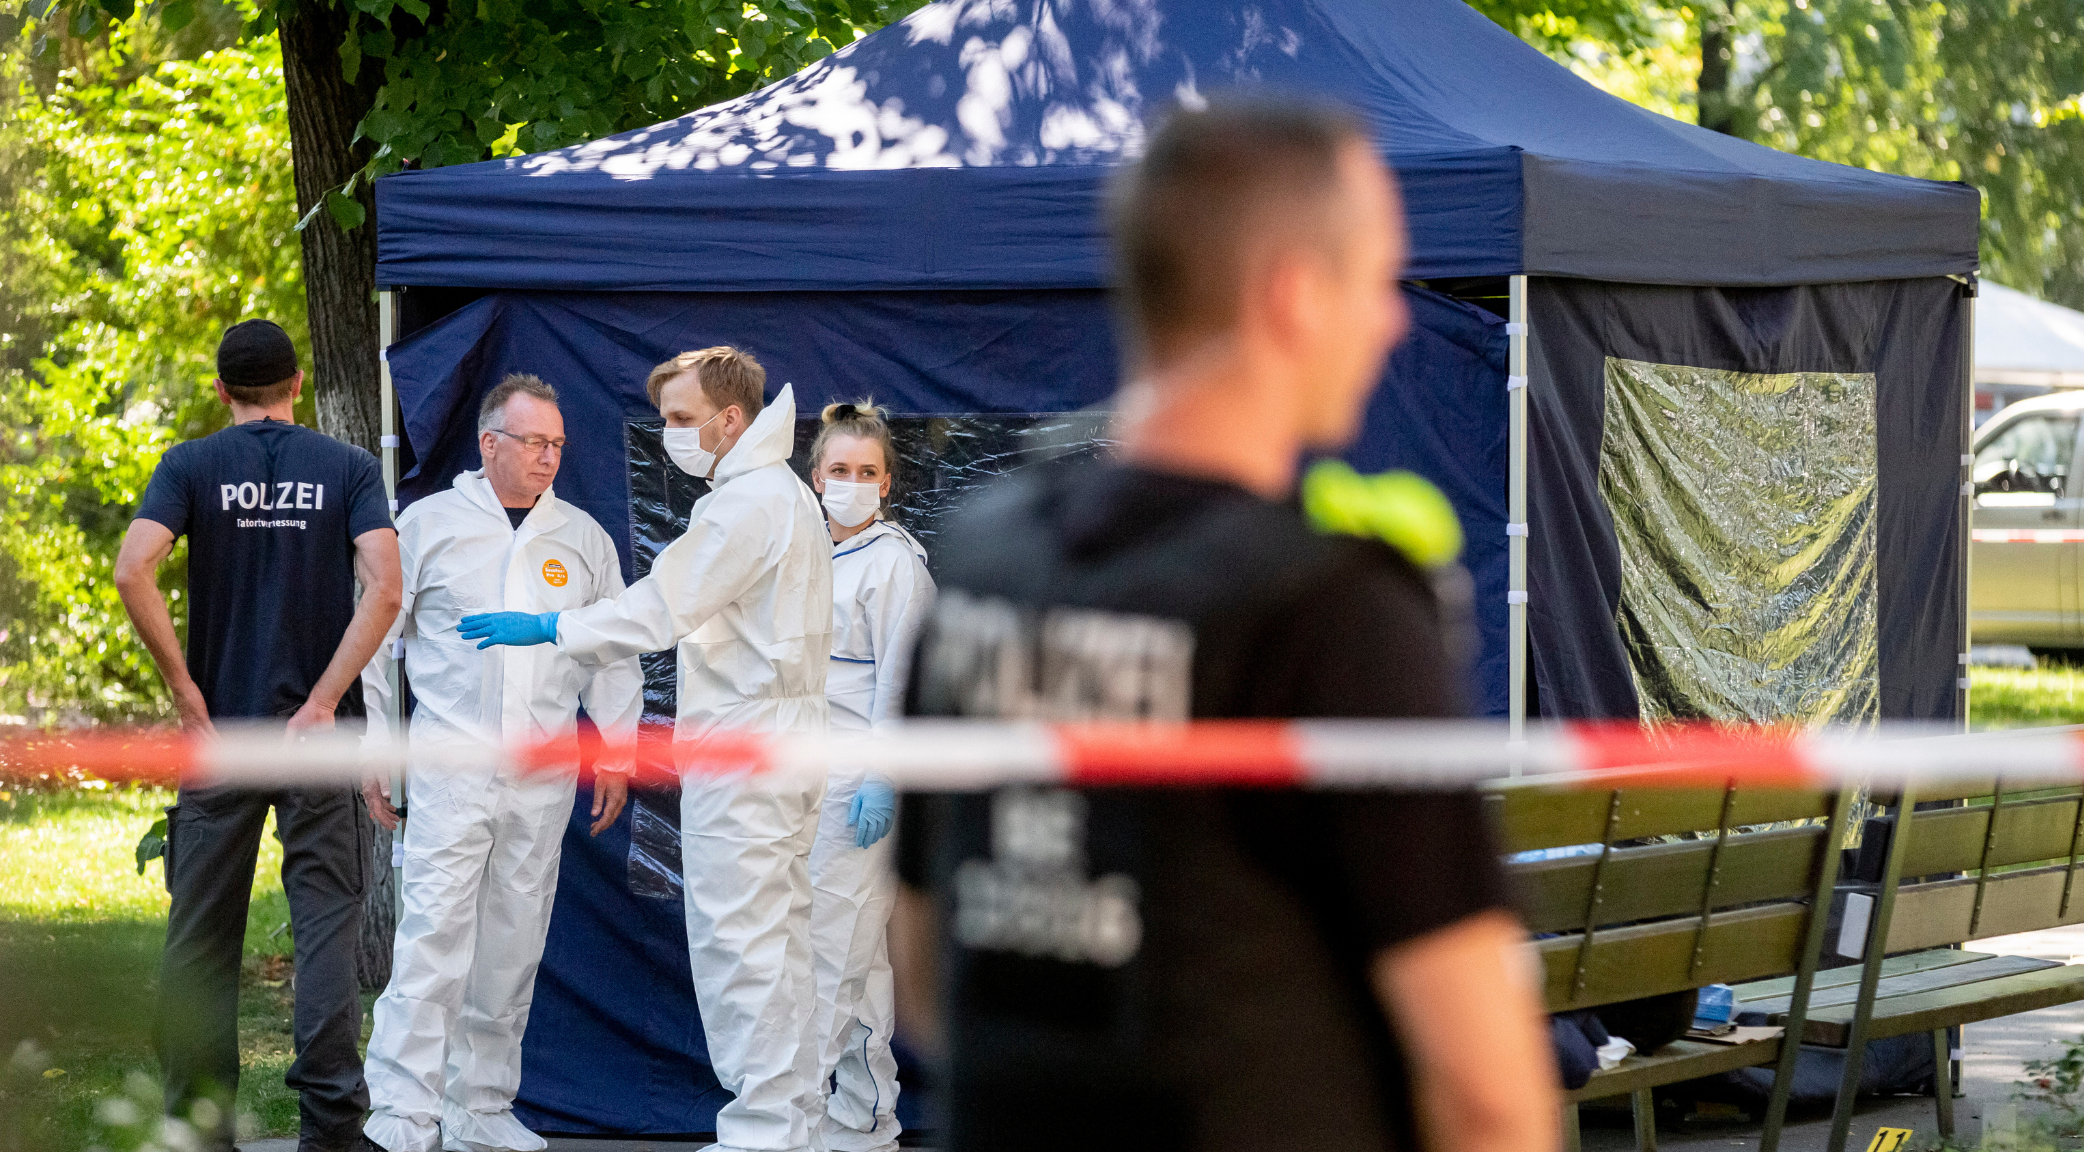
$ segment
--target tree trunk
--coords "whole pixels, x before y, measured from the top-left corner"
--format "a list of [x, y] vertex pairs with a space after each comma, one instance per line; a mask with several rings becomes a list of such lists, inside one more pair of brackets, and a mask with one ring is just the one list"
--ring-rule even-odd
[[[375, 290], [376, 225], [372, 190], [363, 181], [355, 193], [366, 213], [362, 225], [345, 231], [326, 209], [317, 212], [301, 235], [312, 365], [309, 373], [320, 431], [376, 453], [380, 431], [379, 321]], [[348, 33], [351, 9], [345, 0], [302, 0], [277, 6], [296, 194], [300, 219], [363, 167], [370, 147], [352, 142], [356, 126], [371, 108], [382, 78], [380, 62], [367, 60], [352, 83], [344, 76], [338, 49]], [[378, 992], [388, 983], [396, 922], [390, 836], [362, 812], [358, 832], [369, 845], [362, 942], [357, 968], [362, 988]]]
[[356, 803], [358, 834], [372, 848], [366, 855], [364, 920], [357, 962], [357, 974], [360, 987], [364, 992], [381, 993], [388, 985], [392, 970], [393, 943], [396, 925], [395, 902], [397, 871], [391, 867], [392, 834], [378, 826], [362, 804]]
[[1736, 129], [1736, 106], [1730, 90], [1735, 43], [1732, 12], [1727, 6], [1711, 1], [1701, 6], [1701, 62], [1697, 87], [1698, 125], [1728, 135], [1741, 135]]
[[[321, 210], [300, 234], [313, 365], [310, 373], [320, 431], [375, 452], [380, 429], [378, 345], [379, 327], [375, 288], [376, 225], [372, 190], [363, 181], [355, 192], [366, 213], [365, 222], [351, 231], [342, 229], [328, 211]], [[381, 80], [381, 61], [366, 60], [352, 83], [343, 74], [339, 51], [349, 28], [350, 7], [342, 0], [303, 0], [281, 6], [280, 34], [299, 218], [354, 175], [368, 159], [369, 144], [352, 144], [355, 127], [371, 107]]]

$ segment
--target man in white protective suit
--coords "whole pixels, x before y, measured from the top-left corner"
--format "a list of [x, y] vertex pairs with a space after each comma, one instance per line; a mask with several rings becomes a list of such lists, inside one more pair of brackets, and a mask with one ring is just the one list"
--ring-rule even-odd
[[[397, 631], [417, 707], [411, 719], [402, 895], [391, 982], [377, 1002], [365, 1070], [374, 1109], [363, 1130], [369, 1142], [397, 1152], [533, 1152], [547, 1145], [511, 1113], [521, 1074], [520, 1050], [555, 893], [561, 843], [573, 810], [578, 766], [532, 774], [498, 766], [486, 751], [556, 738], [572, 732], [580, 703], [624, 760], [595, 764], [592, 833], [612, 825], [626, 801], [629, 750], [642, 708], [642, 674], [636, 657], [586, 664], [550, 647], [483, 650], [455, 630], [466, 613], [499, 608], [538, 613], [580, 608], [625, 590], [612, 538], [586, 513], [557, 499], [551, 489], [566, 442], [555, 391], [535, 376], [510, 375], [484, 398], [478, 424], [483, 469], [459, 474], [451, 489], [415, 502], [397, 519], [405, 584]], [[395, 644], [387, 643], [364, 674], [373, 743], [389, 739], [384, 711]], [[400, 822], [384, 780], [363, 787], [372, 815], [388, 829]]]
[[[831, 546], [817, 502], [789, 465], [796, 409], [790, 386], [763, 408], [765, 372], [751, 356], [733, 347], [684, 353], [652, 370], [646, 389], [666, 422], [664, 446], [678, 468], [713, 485], [693, 507], [686, 532], [659, 553], [649, 573], [615, 600], [559, 614], [492, 613], [464, 620], [463, 634], [502, 644], [548, 644], [581, 661], [610, 661], [677, 646], [678, 690], [675, 748], [687, 750], [718, 728], [815, 734], [827, 728], [826, 680], [833, 609]], [[822, 1116], [812, 1018], [815, 998], [808, 930], [811, 889], [808, 865], [824, 790], [822, 781], [782, 787], [738, 777], [689, 774], [683, 780], [681, 823], [686, 917], [693, 979], [712, 1066], [720, 1083], [735, 1096], [716, 1117], [717, 1152], [796, 1152], [808, 1148]]]

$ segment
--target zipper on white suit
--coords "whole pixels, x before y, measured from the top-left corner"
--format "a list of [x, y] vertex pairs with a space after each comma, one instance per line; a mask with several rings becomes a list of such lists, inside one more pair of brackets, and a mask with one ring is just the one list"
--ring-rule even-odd
[[[515, 667], [518, 662], [534, 660], [534, 646], [500, 645], [501, 659], [496, 662], [499, 672], [499, 730], [496, 737], [503, 743], [512, 735], [525, 734], [528, 730], [527, 700], [513, 700], [513, 685], [528, 683], [527, 667]], [[525, 518], [520, 528], [510, 528], [510, 538], [503, 565], [502, 588], [502, 611], [530, 611], [529, 607], [516, 607], [517, 603], [526, 605], [526, 593], [517, 583], [516, 563], [527, 539], [537, 534]], [[520, 723], [515, 723], [515, 712], [518, 707]]]

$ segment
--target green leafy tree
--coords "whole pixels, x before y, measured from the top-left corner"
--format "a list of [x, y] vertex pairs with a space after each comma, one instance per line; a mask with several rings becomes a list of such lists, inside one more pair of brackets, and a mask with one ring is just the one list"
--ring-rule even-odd
[[1664, 14], [1657, 6], [1633, 0], [1552, 0], [1543, 3], [1526, 0], [1470, 0], [1471, 6], [1539, 48], [1569, 61], [1578, 56], [1581, 46], [1598, 45], [1623, 53], [1634, 53], [1655, 44], [1665, 30], [1661, 26]]
[[[542, 150], [661, 121], [786, 75], [917, 6], [917, 0], [309, 0], [260, 0], [248, 30], [257, 37], [275, 33], [280, 46], [304, 260], [319, 427], [373, 450], [379, 426], [374, 229], [368, 226], [372, 178], [408, 164], [430, 167]], [[164, 0], [147, 13], [132, 0], [62, 0], [43, 17], [82, 37], [141, 15], [176, 30], [195, 18], [198, 0]]]
[[[221, 328], [247, 315], [270, 315], [301, 334], [303, 305], [280, 71], [272, 41], [135, 69], [142, 46], [120, 28], [58, 75], [46, 94], [25, 81], [15, 57], [10, 116], [0, 139], [0, 244], [10, 276], [0, 306], [35, 315], [34, 323], [10, 323], [0, 367], [0, 407], [8, 432], [0, 450], [0, 670], [0, 709], [41, 718], [133, 718], [165, 712], [162, 685], [129, 628], [111, 579], [112, 559], [151, 471], [168, 445], [220, 427], [224, 411], [209, 388], [212, 351]], [[178, 562], [164, 572], [177, 620], [186, 620]]]
[[1483, 0], [1477, 5], [1500, 22], [1617, 94], [1732, 135], [1817, 158], [1926, 178], [1966, 181], [1985, 194], [1980, 254], [1985, 276], [2074, 306], [2084, 307], [2084, 4], [2074, 0], [1709, 0], [1625, 5], [1619, 19], [1599, 0]]
[[1793, 0], [1782, 5], [1732, 5], [1703, 29], [1719, 25], [1744, 38], [1743, 45], [1704, 39], [1700, 88], [1703, 122], [1749, 139], [1820, 158], [1921, 177], [1964, 180], [1985, 193], [1981, 256], [1985, 275], [2035, 293], [2084, 307], [2084, 127], [2077, 102], [2084, 91], [2084, 6], [2069, 0], [1957, 0], [1880, 4], [1842, 0]]
[[350, 78], [363, 68], [380, 69], [385, 80], [358, 132], [377, 146], [369, 171], [382, 173], [412, 162], [428, 167], [552, 149], [659, 122], [737, 95], [796, 71], [917, 4], [833, 1], [753, 5], [702, 0], [638, 4], [609, 0], [478, 0], [474, 7], [450, 3], [437, 15], [424, 0], [359, 0], [341, 58]]
[[[580, 0], [482, 0], [471, 5], [385, 0], [238, 0], [168, 0], [143, 15], [126, 6], [55, 8], [0, 19], [0, 402], [9, 430], [0, 447], [0, 716], [133, 718], [165, 713], [161, 685], [129, 629], [109, 577], [116, 547], [160, 453], [172, 443], [214, 430], [224, 417], [208, 388], [211, 352], [223, 326], [250, 315], [272, 316], [290, 329], [311, 364], [317, 402], [305, 415], [326, 430], [374, 448], [376, 373], [369, 176], [410, 163], [429, 166], [535, 151], [661, 120], [753, 88], [822, 55], [911, 4], [834, 2], [733, 5]], [[178, 624], [184, 620], [182, 553], [164, 573]], [[307, 337], [307, 300], [330, 317]]]

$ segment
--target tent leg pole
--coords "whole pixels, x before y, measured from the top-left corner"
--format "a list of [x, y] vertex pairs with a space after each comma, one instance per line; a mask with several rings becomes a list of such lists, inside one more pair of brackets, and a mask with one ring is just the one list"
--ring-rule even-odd
[[[395, 338], [397, 298], [394, 291], [379, 292], [380, 359], [380, 458], [388, 507], [395, 519], [398, 509], [397, 489], [399, 432], [396, 394], [387, 353]], [[395, 740], [404, 740], [401, 691], [402, 671], [395, 650], [389, 668], [389, 699], [386, 706], [386, 720]], [[395, 766], [391, 769], [390, 792], [395, 806], [404, 806], [404, 782], [402, 769]], [[394, 922], [403, 919], [402, 883], [393, 883]], [[403, 821], [393, 835], [393, 844], [403, 842]]]
[[[1528, 438], [1528, 278], [1524, 275], [1509, 276], [1508, 323], [1508, 525], [1508, 737], [1516, 749], [1524, 741], [1527, 712], [1528, 641], [1527, 622], [1528, 581], [1527, 576], [1528, 512], [1527, 492]], [[1511, 775], [1519, 776], [1521, 766], [1516, 756], [1511, 766]]]
[[1974, 469], [1973, 447], [1975, 400], [1975, 326], [1978, 283], [1973, 276], [1965, 278], [1962, 295], [1963, 356], [1960, 443], [1959, 547], [1961, 554], [1960, 583], [1960, 633], [1956, 712], [1962, 731], [1968, 731], [1970, 719], [1970, 653], [1972, 645], [1972, 608], [1970, 576], [1973, 552]]

